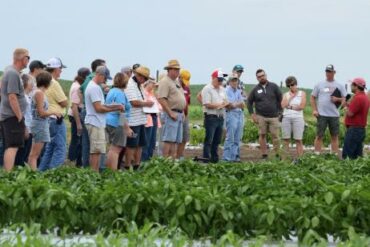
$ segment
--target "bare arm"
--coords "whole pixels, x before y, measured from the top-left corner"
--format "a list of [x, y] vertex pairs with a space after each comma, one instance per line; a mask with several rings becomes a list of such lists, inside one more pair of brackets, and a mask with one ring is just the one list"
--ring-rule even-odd
[[59, 113], [47, 111], [44, 110], [44, 97], [45, 97], [43, 93], [39, 91], [40, 92], [36, 92], [34, 96], [35, 97], [36, 105], [36, 110], [39, 116], [40, 115], [42, 117], [48, 117], [52, 115], [57, 115], [58, 117], [62, 114]]
[[117, 104], [119, 105], [110, 105], [109, 107], [105, 105], [102, 105], [100, 101], [96, 101], [98, 102], [94, 102], [93, 105], [96, 112], [100, 113], [104, 113], [116, 111], [123, 111], [123, 105]]
[[283, 98], [281, 102], [281, 106], [282, 108], [286, 108], [288, 106], [289, 102], [287, 97], [286, 94], [283, 96]]
[[68, 105], [68, 100], [66, 100], [64, 101], [58, 102], [59, 105], [63, 108], [67, 107]]
[[78, 108], [78, 104], [74, 103], [72, 103], [72, 108], [71, 106], [73, 116], [76, 123], [77, 129], [78, 132], [82, 130], [82, 125], [80, 119]]
[[21, 121], [23, 117], [23, 116], [20, 109], [19, 103], [17, 97], [17, 95], [13, 93], [9, 94], [8, 97], [10, 106], [18, 120], [19, 121]]

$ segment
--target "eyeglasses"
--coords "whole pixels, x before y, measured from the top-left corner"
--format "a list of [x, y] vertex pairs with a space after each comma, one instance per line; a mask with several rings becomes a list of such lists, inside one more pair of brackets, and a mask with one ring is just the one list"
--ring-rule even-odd
[[26, 59], [30, 60], [30, 56], [26, 56], [23, 58], [28, 58]]
[[258, 79], [266, 76], [265, 75], [264, 73], [263, 75], [261, 75], [257, 76]]
[[224, 78], [217, 78], [218, 82], [220, 83], [224, 81]]

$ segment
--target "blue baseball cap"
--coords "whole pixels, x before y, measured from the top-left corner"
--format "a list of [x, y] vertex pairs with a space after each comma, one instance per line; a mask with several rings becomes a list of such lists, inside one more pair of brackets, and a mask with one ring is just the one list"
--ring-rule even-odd
[[233, 68], [233, 71], [242, 71], [243, 72], [244, 71], [244, 67], [242, 65], [238, 64], [239, 65], [235, 65]]

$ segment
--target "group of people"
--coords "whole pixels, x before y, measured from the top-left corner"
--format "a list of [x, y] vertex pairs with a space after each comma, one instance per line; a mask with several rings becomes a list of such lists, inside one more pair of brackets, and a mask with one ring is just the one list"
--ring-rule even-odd
[[[19, 47], [13, 54], [13, 64], [6, 68], [1, 80], [0, 130], [0, 160], [7, 171], [11, 170], [15, 164], [27, 164], [34, 170], [44, 171], [64, 164], [67, 153], [67, 131], [64, 115], [68, 107], [68, 118], [71, 124], [71, 139], [68, 150], [68, 159], [83, 167], [90, 167], [97, 171], [105, 167], [115, 170], [119, 168], [138, 169], [141, 163], [153, 157], [156, 147], [158, 133], [159, 151], [162, 156], [177, 159], [183, 158], [185, 146], [189, 139], [189, 118], [190, 92], [189, 83], [191, 75], [189, 71], [181, 68], [178, 60], [170, 60], [164, 68], [168, 73], [161, 75], [158, 82], [151, 77], [149, 68], [139, 64], [124, 67], [112, 78], [104, 59], [95, 59], [91, 64], [91, 68], [82, 67], [78, 71], [67, 97], [58, 81], [65, 66], [60, 58], [54, 57], [45, 64], [38, 60], [30, 61], [29, 50]], [[197, 96], [203, 107], [205, 134], [202, 160], [209, 162], [219, 162], [218, 148], [224, 134], [226, 135], [222, 160], [233, 162], [240, 162], [240, 147], [245, 121], [244, 110], [248, 110], [254, 123], [258, 125], [261, 156], [264, 160], [268, 157], [266, 139], [267, 134], [271, 134], [275, 156], [281, 159], [280, 128], [286, 151], [289, 145], [292, 136], [296, 143], [296, 159], [303, 154], [303, 134], [305, 125], [303, 111], [306, 105], [306, 93], [298, 88], [298, 80], [292, 75], [286, 79], [287, 92], [283, 94], [279, 86], [268, 80], [265, 71], [261, 69], [256, 71], [257, 85], [247, 94], [241, 76], [244, 71], [243, 65], [235, 65], [230, 75], [218, 69], [212, 72], [210, 81]], [[326, 79], [315, 86], [310, 99], [313, 114], [317, 119], [317, 132], [315, 142], [315, 152], [320, 154], [324, 133], [328, 126], [331, 137], [331, 148], [334, 153], [339, 153], [339, 108], [344, 108], [346, 132], [342, 154], [343, 158], [355, 158], [362, 156], [369, 106], [369, 97], [365, 94], [366, 84], [364, 78], [356, 78], [351, 81], [351, 90], [354, 95], [350, 101], [345, 86], [333, 79], [336, 73], [333, 64], [325, 67]], [[29, 73], [21, 73], [29, 65]], [[107, 83], [112, 80], [111, 86]]]
[[[288, 90], [284, 95], [278, 85], [268, 80], [266, 72], [260, 68], [255, 72], [258, 83], [247, 95], [244, 88], [244, 83], [239, 79], [245, 69], [240, 65], [235, 65], [230, 76], [217, 69], [211, 74], [212, 82], [204, 87], [197, 97], [204, 107], [204, 126], [206, 130], [203, 153], [203, 158], [208, 162], [219, 162], [218, 148], [222, 138], [222, 133], [226, 131], [226, 135], [222, 160], [236, 162], [240, 161], [240, 145], [243, 133], [244, 123], [244, 108], [247, 108], [252, 120], [259, 128], [259, 142], [262, 159], [268, 158], [266, 139], [267, 134], [271, 135], [275, 157], [279, 160], [288, 153], [291, 138], [295, 139], [296, 153], [293, 160], [297, 163], [299, 157], [303, 155], [303, 135], [305, 127], [305, 123], [303, 111], [306, 105], [306, 92], [298, 89], [298, 80], [293, 76], [289, 76], [285, 82]], [[363, 156], [363, 143], [365, 139], [370, 95], [365, 94], [366, 82], [362, 77], [351, 80], [351, 91], [353, 95], [351, 100], [344, 85], [336, 81], [334, 77], [336, 72], [333, 65], [328, 65], [325, 69], [326, 79], [315, 86], [310, 97], [310, 101], [313, 112], [313, 116], [317, 118], [317, 128], [314, 146], [316, 154], [320, 154], [322, 150], [323, 137], [328, 127], [331, 138], [331, 151], [339, 156], [340, 108], [344, 111], [346, 131], [342, 153], [342, 158], [354, 159]], [[280, 129], [282, 134], [284, 149], [280, 149]]]
[[[58, 81], [65, 66], [59, 58], [53, 57], [45, 64], [38, 60], [30, 61], [29, 50], [18, 47], [13, 54], [13, 64], [6, 68], [1, 79], [1, 93], [0, 116], [1, 125], [0, 158], [5, 170], [9, 171], [16, 165], [28, 164], [33, 170], [44, 171], [64, 164], [67, 153], [67, 130], [64, 115], [68, 107], [68, 117], [71, 124], [71, 139], [68, 150], [68, 159], [83, 167], [90, 167], [97, 171], [105, 167], [115, 170], [119, 168], [137, 169], [142, 161], [149, 160], [154, 154], [157, 141], [157, 133], [160, 132], [159, 139], [163, 156], [178, 159], [183, 158], [185, 145], [189, 140], [188, 106], [190, 102], [190, 72], [181, 68], [178, 60], [170, 60], [164, 68], [168, 73], [162, 75], [159, 84], [151, 77], [149, 68], [139, 64], [125, 67], [112, 78], [104, 60], [96, 59], [91, 64], [91, 69], [84, 67], [79, 69], [69, 92], [69, 100]], [[29, 65], [30, 73], [21, 73]], [[108, 86], [109, 80], [113, 80], [112, 85]]]

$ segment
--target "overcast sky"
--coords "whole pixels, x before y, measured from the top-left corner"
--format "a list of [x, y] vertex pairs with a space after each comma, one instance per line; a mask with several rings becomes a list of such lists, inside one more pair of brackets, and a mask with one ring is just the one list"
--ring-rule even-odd
[[280, 82], [290, 75], [295, 75], [298, 79], [300, 86], [310, 88], [324, 77], [324, 69], [327, 64], [334, 64], [337, 71], [337, 79], [344, 83], [350, 78], [361, 76], [370, 81], [370, 0], [284, 0], [179, 0], [135, 1], [113, 0], [109, 1], [81, 0], [47, 1], [43, 0], [4, 0], [0, 11], [0, 22], [2, 27], [0, 49], [0, 66], [1, 70], [11, 63], [12, 51], [17, 47], [29, 48], [31, 59], [39, 59], [45, 62], [53, 56], [60, 57], [67, 66], [62, 75], [63, 79], [73, 79], [79, 67], [89, 66], [94, 58], [104, 58], [113, 74], [123, 66], [139, 63], [150, 67], [153, 77], [157, 69], [162, 70], [169, 59], [178, 59], [183, 67], [190, 70], [192, 74], [192, 83], [208, 83], [213, 69], [220, 67], [229, 73], [235, 64], [242, 64], [246, 69], [243, 80], [248, 83], [256, 83], [255, 72], [257, 68], [264, 68], [270, 81]]

